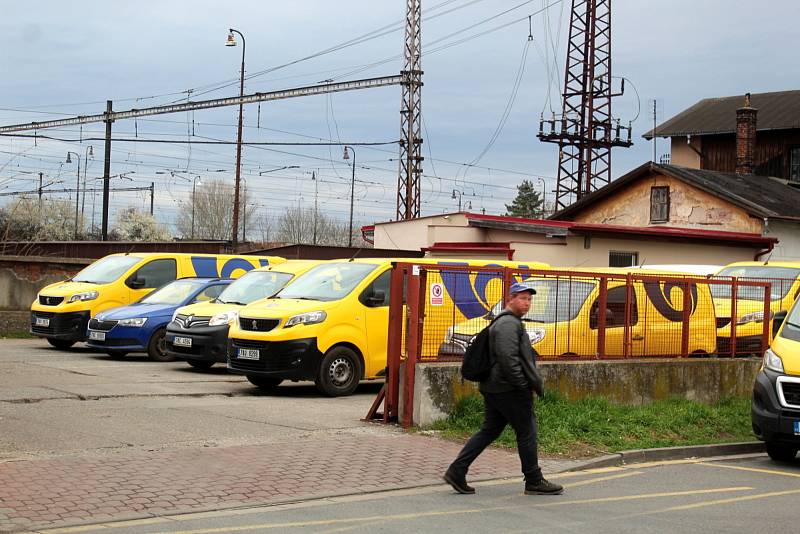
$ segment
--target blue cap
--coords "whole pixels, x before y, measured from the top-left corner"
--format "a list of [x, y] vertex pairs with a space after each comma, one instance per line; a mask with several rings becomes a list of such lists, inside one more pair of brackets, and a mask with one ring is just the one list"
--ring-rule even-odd
[[514, 283], [510, 286], [509, 291], [511, 295], [523, 292], [528, 292], [532, 294], [536, 294], [536, 290], [528, 284], [524, 282], [520, 283]]

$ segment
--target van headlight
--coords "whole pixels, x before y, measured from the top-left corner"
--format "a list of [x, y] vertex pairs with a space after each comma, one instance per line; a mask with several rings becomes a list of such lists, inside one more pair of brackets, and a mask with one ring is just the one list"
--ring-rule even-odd
[[117, 324], [120, 326], [135, 327], [143, 327], [146, 322], [148, 318], [131, 318], [127, 319], [120, 320]]
[[230, 325], [238, 319], [238, 311], [229, 311], [227, 312], [219, 313], [211, 317], [208, 324], [211, 326]]
[[284, 327], [287, 328], [300, 324], [317, 324], [322, 322], [326, 319], [327, 315], [325, 311], [314, 311], [296, 315], [289, 318], [286, 322]]
[[541, 328], [534, 328], [526, 330], [531, 341], [531, 345], [535, 345], [541, 341], [545, 338], [546, 333], [545, 329]]
[[87, 301], [97, 299], [99, 295], [99, 291], [90, 291], [86, 292], [78, 293], [73, 295], [69, 298], [68, 303], [80, 301]]
[[769, 348], [765, 351], [763, 365], [766, 368], [779, 373], [784, 373], [784, 369], [782, 359]]
[[[737, 320], [737, 325], [741, 325], [753, 322], [764, 322], [764, 311], [759, 311], [744, 315]], [[770, 311], [769, 316], [769, 320], [773, 320], [772, 319], [774, 315], [772, 311]]]

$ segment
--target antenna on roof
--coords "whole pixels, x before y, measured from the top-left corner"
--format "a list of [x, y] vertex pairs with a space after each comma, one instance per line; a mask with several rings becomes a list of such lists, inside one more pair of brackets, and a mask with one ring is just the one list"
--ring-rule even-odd
[[359, 247], [353, 255], [349, 258], [348, 262], [352, 262], [360, 253], [363, 249], [363, 247]]
[[775, 250], [771, 251], [770, 252], [765, 261], [764, 260], [764, 265], [768, 265], [768, 263], [771, 257], [774, 252], [774, 251]]

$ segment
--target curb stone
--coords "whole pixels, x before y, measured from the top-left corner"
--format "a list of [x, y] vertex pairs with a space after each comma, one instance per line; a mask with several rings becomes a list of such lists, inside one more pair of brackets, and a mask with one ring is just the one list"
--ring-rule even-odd
[[745, 442], [661, 448], [628, 450], [598, 457], [567, 469], [563, 472], [568, 472], [607, 467], [614, 467], [629, 464], [656, 461], [736, 455], [766, 452], [766, 445], [760, 441], [754, 442]]

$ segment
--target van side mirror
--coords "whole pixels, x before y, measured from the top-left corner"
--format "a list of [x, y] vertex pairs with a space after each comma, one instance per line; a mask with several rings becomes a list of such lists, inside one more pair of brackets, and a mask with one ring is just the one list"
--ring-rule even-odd
[[385, 292], [381, 290], [375, 290], [366, 300], [366, 305], [371, 307], [375, 307], [384, 305], [385, 301]]
[[776, 336], [782, 324], [787, 316], [788, 312], [786, 310], [775, 313], [773, 319], [772, 334], [773, 338]]
[[126, 280], [126, 284], [129, 288], [134, 289], [140, 289], [145, 287], [146, 281], [145, 279], [141, 279], [137, 278], [133, 275]]

